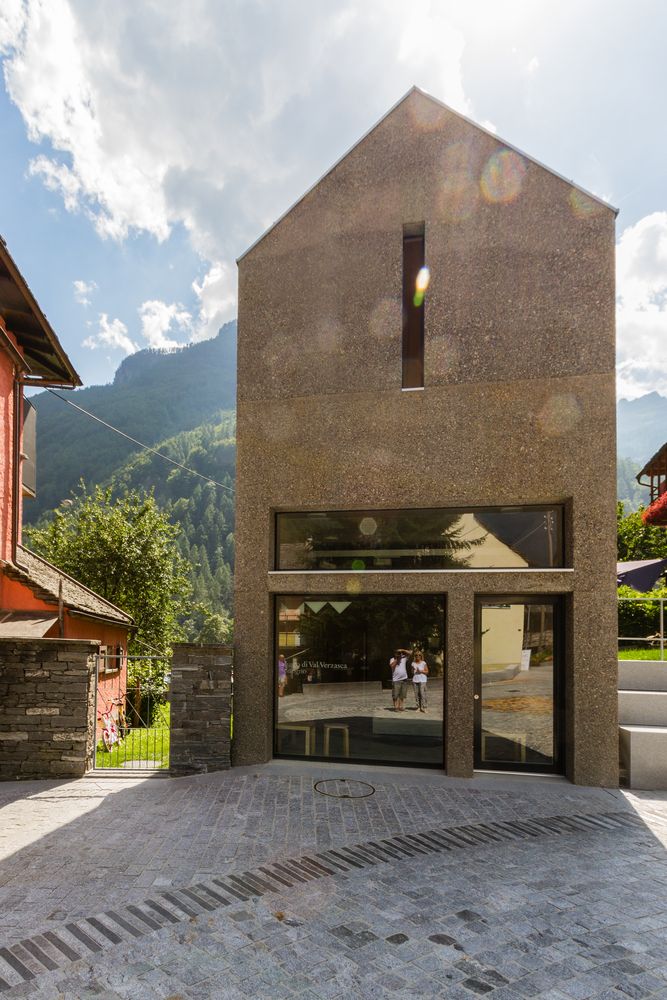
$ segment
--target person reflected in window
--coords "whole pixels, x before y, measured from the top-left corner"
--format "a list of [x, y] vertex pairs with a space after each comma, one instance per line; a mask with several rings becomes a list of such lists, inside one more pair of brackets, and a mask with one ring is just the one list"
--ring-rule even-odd
[[409, 654], [409, 650], [399, 648], [395, 652], [394, 656], [390, 660], [390, 667], [392, 671], [392, 696], [394, 711], [403, 711], [407, 691], [408, 683], [407, 662]]
[[285, 689], [287, 682], [287, 666], [284, 654], [280, 654], [278, 658], [278, 695], [281, 699], [285, 693]]
[[427, 664], [420, 649], [415, 649], [413, 653], [412, 666], [412, 675], [413, 689], [415, 697], [416, 706], [419, 711], [425, 713], [427, 709], [427, 678], [429, 671]]

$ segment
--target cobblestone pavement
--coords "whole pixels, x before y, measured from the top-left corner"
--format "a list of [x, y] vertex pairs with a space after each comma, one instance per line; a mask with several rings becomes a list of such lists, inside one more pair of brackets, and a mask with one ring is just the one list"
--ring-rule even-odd
[[[492, 776], [461, 782], [430, 772], [276, 762], [265, 767], [178, 779], [88, 778], [76, 782], [0, 785], [0, 997], [117, 998], [414, 997], [577, 998], [667, 997], [667, 795], [576, 788], [561, 781]], [[339, 791], [354, 789], [351, 780], [366, 777], [376, 789], [369, 798], [335, 798], [316, 793], [314, 781], [347, 775]]]

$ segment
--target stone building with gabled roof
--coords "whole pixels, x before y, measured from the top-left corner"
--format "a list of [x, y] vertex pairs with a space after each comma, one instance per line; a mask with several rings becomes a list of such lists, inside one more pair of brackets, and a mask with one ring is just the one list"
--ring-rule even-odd
[[238, 260], [239, 280], [235, 609], [235, 755], [241, 765], [276, 756], [430, 766], [458, 777], [489, 770], [563, 774], [579, 784], [614, 785], [618, 779], [616, 665], [614, 209], [598, 198], [414, 87]]

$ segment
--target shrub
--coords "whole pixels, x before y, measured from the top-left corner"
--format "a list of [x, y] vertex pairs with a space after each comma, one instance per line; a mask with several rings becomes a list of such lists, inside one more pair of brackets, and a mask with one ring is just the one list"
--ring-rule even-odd
[[[618, 620], [619, 636], [628, 637], [646, 637], [658, 633], [660, 628], [660, 603], [656, 598], [667, 598], [667, 586], [656, 587], [653, 591], [643, 593], [639, 592], [628, 586], [623, 585], [618, 588], [619, 602], [618, 607]], [[627, 600], [627, 598], [645, 598], [645, 600]]]

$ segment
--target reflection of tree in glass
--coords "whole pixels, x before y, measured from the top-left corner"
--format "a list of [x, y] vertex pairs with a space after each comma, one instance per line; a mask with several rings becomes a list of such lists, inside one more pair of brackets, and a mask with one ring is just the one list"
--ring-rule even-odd
[[313, 566], [365, 569], [389, 565], [395, 568], [427, 568], [432, 565], [441, 568], [462, 568], [468, 565], [470, 551], [483, 543], [485, 537], [473, 538], [466, 537], [470, 529], [461, 520], [460, 513], [437, 510], [348, 512], [307, 515], [284, 516], [281, 521], [281, 556], [288, 562], [299, 554], [299, 562]]
[[[388, 662], [396, 647], [412, 648], [416, 645], [421, 648], [431, 669], [430, 676], [437, 676], [441, 669], [444, 625], [444, 601], [442, 597], [426, 595], [376, 596], [348, 597], [349, 603], [343, 612], [337, 611], [327, 599], [320, 597], [306, 598], [299, 626], [303, 654], [297, 660], [346, 665], [346, 670], [322, 668], [316, 671], [317, 680], [326, 682], [375, 680], [389, 680]], [[323, 601], [327, 601], [317, 612], [309, 604], [316, 606]], [[335, 604], [344, 599], [330, 598]]]

